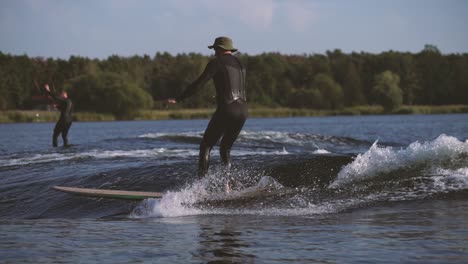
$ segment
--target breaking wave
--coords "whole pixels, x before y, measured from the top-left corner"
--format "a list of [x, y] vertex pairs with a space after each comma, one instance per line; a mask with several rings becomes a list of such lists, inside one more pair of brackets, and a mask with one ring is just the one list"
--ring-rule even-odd
[[[129, 217], [173, 217], [189, 215], [212, 214], [300, 215], [307, 215], [333, 213], [378, 203], [424, 199], [437, 195], [468, 190], [468, 141], [463, 142], [454, 137], [442, 134], [436, 140], [421, 143], [415, 142], [404, 148], [399, 149], [379, 146], [376, 141], [365, 153], [356, 156], [353, 161], [344, 165], [328, 186], [322, 188], [317, 185], [306, 186], [301, 188], [292, 188], [281, 184], [277, 177], [263, 176], [255, 183], [234, 193], [228, 194], [224, 192], [211, 192], [209, 186], [219, 180], [220, 176], [210, 178], [205, 181], [199, 181], [178, 191], [167, 192], [161, 200], [153, 199], [144, 201], [131, 213]], [[258, 199], [254, 199], [249, 195], [249, 191], [256, 193]], [[217, 190], [223, 190], [222, 183], [218, 183]], [[292, 163], [285, 166], [293, 168], [298, 166]], [[265, 186], [270, 186], [269, 191], [265, 192]], [[297, 176], [290, 174], [289, 178], [297, 178]]]
[[[383, 174], [387, 174], [393, 171], [421, 166], [426, 167], [436, 172], [450, 172], [453, 170], [444, 170], [442, 166], [457, 166], [459, 159], [465, 158], [468, 153], [468, 140], [463, 142], [454, 137], [443, 134], [434, 140], [422, 143], [416, 142], [410, 144], [407, 148], [399, 149], [395, 149], [391, 147], [381, 147], [375, 142], [367, 152], [358, 155], [353, 162], [347, 165], [339, 172], [335, 181], [329, 186], [335, 188], [350, 183], [379, 176]], [[463, 168], [458, 168], [459, 170], [463, 171]]]

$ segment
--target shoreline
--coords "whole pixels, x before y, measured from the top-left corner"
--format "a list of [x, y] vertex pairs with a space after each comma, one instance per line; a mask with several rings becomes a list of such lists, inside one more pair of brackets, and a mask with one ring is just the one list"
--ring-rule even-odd
[[[333, 110], [303, 109], [289, 108], [255, 107], [249, 107], [249, 117], [254, 118], [268, 118], [300, 117], [329, 116], [390, 115], [413, 114], [451, 114], [468, 113], [468, 105], [452, 105], [430, 106], [421, 105], [403, 106], [390, 112], [386, 112], [381, 106], [371, 106], [365, 105]], [[111, 114], [100, 113], [80, 112], [74, 113], [74, 120], [78, 122], [114, 121], [149, 120], [169, 120], [192, 119], [205, 119], [210, 118], [216, 108], [205, 108], [203, 109], [184, 109], [150, 110], [145, 110], [135, 113], [132, 117], [124, 118], [118, 118]], [[43, 122], [57, 122], [59, 115], [59, 111], [29, 110], [7, 110], [5, 111], [0, 111], [0, 123], [20, 123]]]

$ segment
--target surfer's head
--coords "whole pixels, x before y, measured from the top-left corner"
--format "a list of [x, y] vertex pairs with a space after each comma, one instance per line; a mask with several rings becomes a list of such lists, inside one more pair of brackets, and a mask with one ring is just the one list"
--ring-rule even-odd
[[209, 49], [214, 49], [215, 51], [215, 55], [218, 56], [223, 55], [229, 53], [233, 53], [237, 51], [237, 49], [233, 47], [233, 40], [227, 37], [219, 37], [217, 38], [216, 38], [213, 44], [213, 45], [208, 46]]

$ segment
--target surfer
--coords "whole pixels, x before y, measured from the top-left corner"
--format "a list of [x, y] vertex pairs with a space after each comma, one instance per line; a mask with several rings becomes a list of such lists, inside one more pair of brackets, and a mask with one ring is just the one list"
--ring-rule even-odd
[[216, 89], [216, 96], [217, 108], [210, 121], [204, 133], [202, 141], [200, 145], [198, 173], [199, 177], [204, 177], [208, 171], [211, 148], [221, 139], [220, 146], [220, 153], [222, 161], [228, 171], [231, 165], [230, 156], [231, 147], [237, 138], [247, 118], [248, 114], [245, 87], [246, 70], [243, 64], [232, 54], [238, 50], [233, 47], [233, 43], [231, 39], [227, 37], [219, 37], [215, 39], [214, 44], [207, 47], [215, 50], [215, 58], [210, 61], [201, 75], [181, 93], [178, 97], [167, 99], [167, 103], [174, 104], [191, 96], [212, 78]]
[[44, 87], [48, 94], [53, 98], [57, 105], [56, 106], [60, 113], [60, 117], [55, 126], [53, 134], [53, 147], [57, 147], [58, 145], [57, 141], [60, 134], [61, 134], [63, 141], [64, 146], [67, 147], [69, 146], [68, 141], [68, 132], [72, 124], [72, 115], [73, 105], [66, 91], [62, 91], [61, 96], [58, 96], [51, 92], [49, 85], [45, 83]]

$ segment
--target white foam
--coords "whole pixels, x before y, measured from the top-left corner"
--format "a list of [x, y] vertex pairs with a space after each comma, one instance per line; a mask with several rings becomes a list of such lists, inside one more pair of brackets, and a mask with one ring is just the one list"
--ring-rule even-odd
[[[125, 158], [153, 158], [166, 157], [173, 158], [180, 157], [178, 158], [194, 157], [199, 155], [198, 149], [177, 149], [156, 148], [152, 149], [120, 150], [92, 150], [84, 152], [74, 153], [62, 153], [40, 154], [18, 158], [12, 158], [0, 159], [0, 167], [44, 163], [62, 160], [68, 160], [89, 158], [100, 159]], [[276, 150], [268, 151], [260, 150], [256, 151], [242, 150], [233, 150], [231, 153], [232, 156], [268, 155], [287, 155], [290, 153], [284, 148], [281, 150]], [[219, 156], [218, 151], [213, 151], [212, 156]]]
[[[287, 143], [288, 144], [302, 146], [305, 141], [296, 139], [290, 136], [290, 133], [286, 132], [270, 131], [242, 131], [239, 137], [239, 141], [251, 140], [256, 141], [264, 141], [281, 144]], [[298, 138], [306, 137], [300, 134], [296, 134]]]
[[[286, 143], [296, 145], [303, 145], [304, 141], [302, 140], [298, 140], [290, 136], [290, 133], [286, 132], [270, 131], [250, 131], [242, 130], [238, 138], [238, 141], [266, 141], [274, 143]], [[204, 131], [197, 131], [195, 132], [173, 133], [149, 133], [138, 136], [140, 138], [152, 138], [154, 139], [168, 137], [189, 137], [202, 138]], [[306, 136], [301, 134], [296, 134], [296, 137], [300, 139]]]
[[0, 167], [8, 166], [27, 165], [25, 164], [43, 163], [53, 161], [68, 160], [73, 158], [73, 156], [56, 153], [52, 153], [54, 154], [36, 154], [29, 157], [14, 158], [6, 159], [1, 159], [0, 162]]
[[381, 173], [387, 173], [399, 169], [414, 165], [422, 164], [430, 162], [436, 164], [448, 159], [459, 155], [468, 153], [468, 140], [464, 142], [460, 141], [456, 138], [443, 134], [433, 141], [423, 143], [415, 142], [411, 144], [405, 149], [396, 150], [391, 147], [379, 147], [376, 141], [367, 152], [358, 155], [353, 162], [342, 168], [334, 182], [330, 184], [330, 187], [335, 188], [354, 181], [373, 177]]
[[332, 213], [363, 202], [367, 202], [367, 200], [357, 199], [352, 199], [328, 201], [317, 204], [312, 203], [302, 196], [298, 194], [287, 203], [283, 203], [282, 205], [257, 208], [248, 208], [237, 207], [233, 208], [211, 207], [206, 208], [202, 207], [194, 207], [193, 205], [207, 200], [230, 199], [254, 192], [260, 190], [279, 190], [285, 188], [272, 177], [267, 176], [263, 176], [256, 185], [239, 191], [234, 191], [228, 194], [224, 193], [211, 193], [206, 190], [210, 182], [220, 180], [209, 177], [195, 183], [193, 185], [176, 192], [168, 192], [160, 199], [148, 199], [143, 202], [131, 213], [129, 217], [134, 218], [144, 218], [175, 217], [199, 215], [240, 215], [285, 216], [302, 216]]
[[18, 158], [8, 159], [0, 159], [0, 167], [7, 166], [14, 166], [31, 164], [44, 163], [62, 160], [68, 160], [88, 158], [103, 159], [108, 159], [124, 157], [127, 158], [154, 158], [163, 156], [166, 157], [186, 157], [198, 155], [198, 150], [190, 149], [177, 149], [156, 148], [152, 149], [132, 150], [92, 150], [84, 152], [74, 153], [62, 153], [40, 154]]
[[197, 215], [203, 212], [199, 209], [194, 207], [186, 206], [201, 200], [208, 195], [202, 184], [198, 183], [190, 187], [176, 192], [166, 192], [161, 199], [150, 199], [143, 201], [141, 205], [129, 216], [135, 218], [160, 217], [173, 217], [193, 215]]
[[[280, 150], [267, 151], [261, 150], [249, 151], [251, 150], [234, 150], [231, 152], [233, 156], [241, 156], [260, 155], [286, 155], [290, 154], [286, 149], [284, 146], [283, 148], [280, 152]], [[216, 155], [219, 155], [216, 151], [214, 151], [215, 156]]]
[[429, 179], [433, 182], [428, 187], [426, 183], [425, 189], [434, 192], [446, 192], [450, 191], [468, 189], [468, 167], [465, 167], [454, 170], [438, 168], [434, 169], [434, 172], [430, 175]]
[[190, 206], [209, 197], [213, 197], [213, 195], [208, 192], [207, 189], [211, 180], [218, 180], [211, 175], [186, 187], [179, 191], [170, 191], [164, 194], [161, 199], [149, 199], [142, 202], [129, 217], [137, 218], [158, 217], [174, 217], [183, 216], [204, 214], [203, 210], [199, 208]]
[[324, 149], [318, 149], [313, 152], [315, 154], [330, 154], [330, 152]]
[[[267, 143], [270, 147], [269, 143], [289, 145], [304, 147], [312, 147], [316, 149], [311, 153], [318, 154], [329, 154], [329, 151], [318, 146], [319, 142], [337, 144], [343, 144], [339, 142], [336, 142], [336, 138], [329, 136], [310, 135], [306, 134], [275, 131], [254, 131], [242, 130], [237, 140], [239, 142], [260, 142]], [[199, 131], [195, 132], [173, 133], [149, 133], [138, 136], [141, 138], [158, 138], [173, 137], [202, 138], [203, 134], [203, 131]], [[276, 154], [288, 154], [285, 150], [281, 153]], [[252, 155], [250, 154], [243, 154], [245, 151], [238, 155]], [[256, 152], [255, 154], [268, 154], [266, 153], [260, 153]]]
[[196, 131], [198, 132], [193, 132], [175, 133], [148, 133], [138, 136], [140, 138], [147, 138], [154, 139], [166, 137], [171, 136], [176, 136], [191, 137], [202, 138], [203, 134], [203, 131]]
[[79, 153], [78, 155], [91, 157], [99, 159], [114, 158], [125, 157], [134, 158], [157, 157], [161, 156], [172, 157], [182, 157], [193, 156], [198, 155], [198, 151], [191, 149], [175, 149], [157, 148], [152, 149], [130, 150], [95, 150], [88, 152]]

